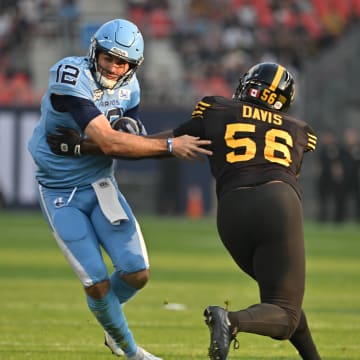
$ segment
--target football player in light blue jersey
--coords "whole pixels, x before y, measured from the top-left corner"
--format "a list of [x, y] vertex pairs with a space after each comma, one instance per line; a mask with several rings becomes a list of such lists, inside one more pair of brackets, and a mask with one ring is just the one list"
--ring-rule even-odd
[[[211, 142], [187, 135], [171, 139], [151, 138], [137, 135], [146, 135], [146, 131], [139, 118], [140, 89], [135, 73], [143, 58], [143, 38], [136, 25], [124, 19], [115, 19], [104, 24], [97, 30], [92, 39], [88, 56], [64, 58], [51, 67], [48, 89], [41, 102], [41, 117], [27, 146], [37, 167], [36, 178], [39, 184], [39, 196], [41, 208], [59, 246], [84, 287], [89, 308], [105, 331], [105, 343], [115, 355], [131, 360], [162, 360], [138, 346], [128, 326], [122, 307], [149, 280], [149, 262], [146, 248], [140, 228], [130, 208], [114, 180], [111, 157], [95, 155], [82, 155], [80, 144], [74, 147], [72, 156], [67, 156], [68, 146], [64, 143], [59, 154], [52, 153], [46, 139], [47, 134], [66, 128], [81, 134], [82, 138], [92, 140], [107, 156], [132, 158], [164, 156], [174, 156], [188, 160], [212, 153], [203, 147]], [[101, 247], [109, 255], [115, 270], [109, 277], [101, 252]], [[119, 126], [126, 131], [118, 131]]]

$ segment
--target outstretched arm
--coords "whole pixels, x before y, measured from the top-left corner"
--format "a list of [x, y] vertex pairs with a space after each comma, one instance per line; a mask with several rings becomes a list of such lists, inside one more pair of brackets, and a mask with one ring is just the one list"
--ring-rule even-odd
[[[88, 154], [110, 156], [114, 158], [138, 159], [149, 158], [158, 158], [172, 156], [188, 160], [197, 159], [201, 159], [201, 155], [212, 155], [211, 151], [207, 150], [202, 147], [211, 144], [209, 141], [186, 135], [176, 138], [172, 138], [172, 130], [152, 135], [145, 137], [114, 131], [116, 135], [121, 134], [121, 142], [109, 147], [104, 151], [98, 144], [91, 140], [82, 138], [74, 129], [59, 127], [56, 134], [47, 134], [47, 140], [52, 151], [59, 155], [78, 156]], [[152, 146], [147, 150], [149, 140]], [[142, 143], [143, 148], [138, 149]], [[110, 143], [111, 139], [106, 141]], [[119, 141], [117, 136], [116, 140]]]
[[[202, 147], [210, 144], [210, 141], [202, 140], [197, 137], [185, 135], [172, 139], [138, 136], [113, 129], [110, 124], [108, 119], [102, 114], [92, 101], [74, 96], [69, 96], [53, 94], [51, 95], [52, 104], [57, 111], [70, 113], [79, 127], [84, 131], [91, 143], [88, 140], [72, 138], [71, 142], [67, 144], [66, 136], [68, 136], [70, 132], [60, 133], [60, 141], [58, 149], [53, 150], [55, 153], [65, 155], [80, 155], [85, 153], [102, 155], [101, 154], [115, 158], [145, 158], [160, 157], [172, 155], [179, 158], [188, 160], [199, 159], [201, 155], [211, 155], [211, 152]], [[50, 146], [56, 146], [56, 134], [49, 134], [48, 138]], [[70, 134], [74, 137], [74, 132]]]

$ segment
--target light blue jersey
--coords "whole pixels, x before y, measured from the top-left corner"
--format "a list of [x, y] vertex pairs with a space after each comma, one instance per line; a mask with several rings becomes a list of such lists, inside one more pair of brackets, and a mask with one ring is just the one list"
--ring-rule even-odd
[[[146, 131], [138, 118], [138, 111], [140, 100], [140, 90], [135, 71], [142, 62], [144, 45], [142, 35], [135, 25], [125, 19], [114, 19], [102, 25], [92, 38], [88, 57], [68, 57], [61, 60], [51, 67], [48, 89], [41, 102], [41, 117], [28, 144], [28, 148], [37, 166], [36, 177], [39, 183], [39, 203], [59, 247], [84, 288], [89, 309], [102, 327], [105, 335], [105, 343], [116, 356], [124, 355], [128, 359], [148, 359], [161, 360], [138, 347], [127, 322], [122, 305], [129, 301], [147, 281], [149, 264], [146, 246], [140, 227], [128, 203], [119, 189], [113, 173], [113, 159], [104, 155], [58, 155], [52, 152], [47, 142], [47, 135], [56, 133], [58, 127], [72, 128], [86, 138], [84, 130], [93, 119], [102, 113], [111, 123], [123, 116], [135, 118], [139, 127], [139, 135], [146, 135]], [[117, 85], [114, 89], [107, 89], [108, 82], [105, 74], [114, 71], [119, 74]], [[111, 274], [103, 257], [105, 252], [114, 266]], [[94, 70], [99, 66], [100, 70], [98, 82], [90, 69]], [[106, 66], [100, 68], [100, 62]]]
[[41, 118], [28, 144], [28, 148], [37, 166], [36, 177], [41, 184], [48, 187], [63, 188], [69, 188], [85, 186], [90, 184], [98, 179], [111, 176], [113, 172], [112, 165], [112, 159], [103, 156], [85, 155], [78, 157], [63, 156], [52, 153], [46, 141], [46, 133], [56, 133], [56, 127], [60, 126], [72, 128], [84, 135], [70, 113], [56, 111], [53, 107], [50, 100], [51, 94], [69, 95], [79, 97], [93, 101], [96, 106], [111, 122], [120, 117], [128, 110], [138, 106], [140, 101], [140, 91], [138, 81], [135, 74], [128, 84], [113, 90], [99, 88], [92, 75], [89, 68], [89, 59], [85, 57], [68, 57], [59, 61], [51, 68], [48, 89], [41, 102]]

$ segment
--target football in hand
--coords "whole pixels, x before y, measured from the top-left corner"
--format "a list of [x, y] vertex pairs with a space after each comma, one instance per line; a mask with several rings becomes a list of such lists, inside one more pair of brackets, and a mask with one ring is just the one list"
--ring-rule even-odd
[[112, 128], [115, 130], [121, 131], [137, 135], [141, 134], [140, 133], [140, 128], [138, 122], [134, 119], [130, 117], [120, 117], [120, 118], [116, 120], [111, 123]]

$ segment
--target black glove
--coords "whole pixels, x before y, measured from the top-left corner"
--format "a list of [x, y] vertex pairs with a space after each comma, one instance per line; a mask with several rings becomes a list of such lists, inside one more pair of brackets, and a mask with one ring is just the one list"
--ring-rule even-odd
[[81, 156], [81, 144], [83, 140], [80, 135], [76, 130], [70, 128], [62, 127], [57, 127], [56, 129], [59, 134], [47, 134], [47, 141], [49, 145], [52, 152], [58, 155], [75, 156]]

